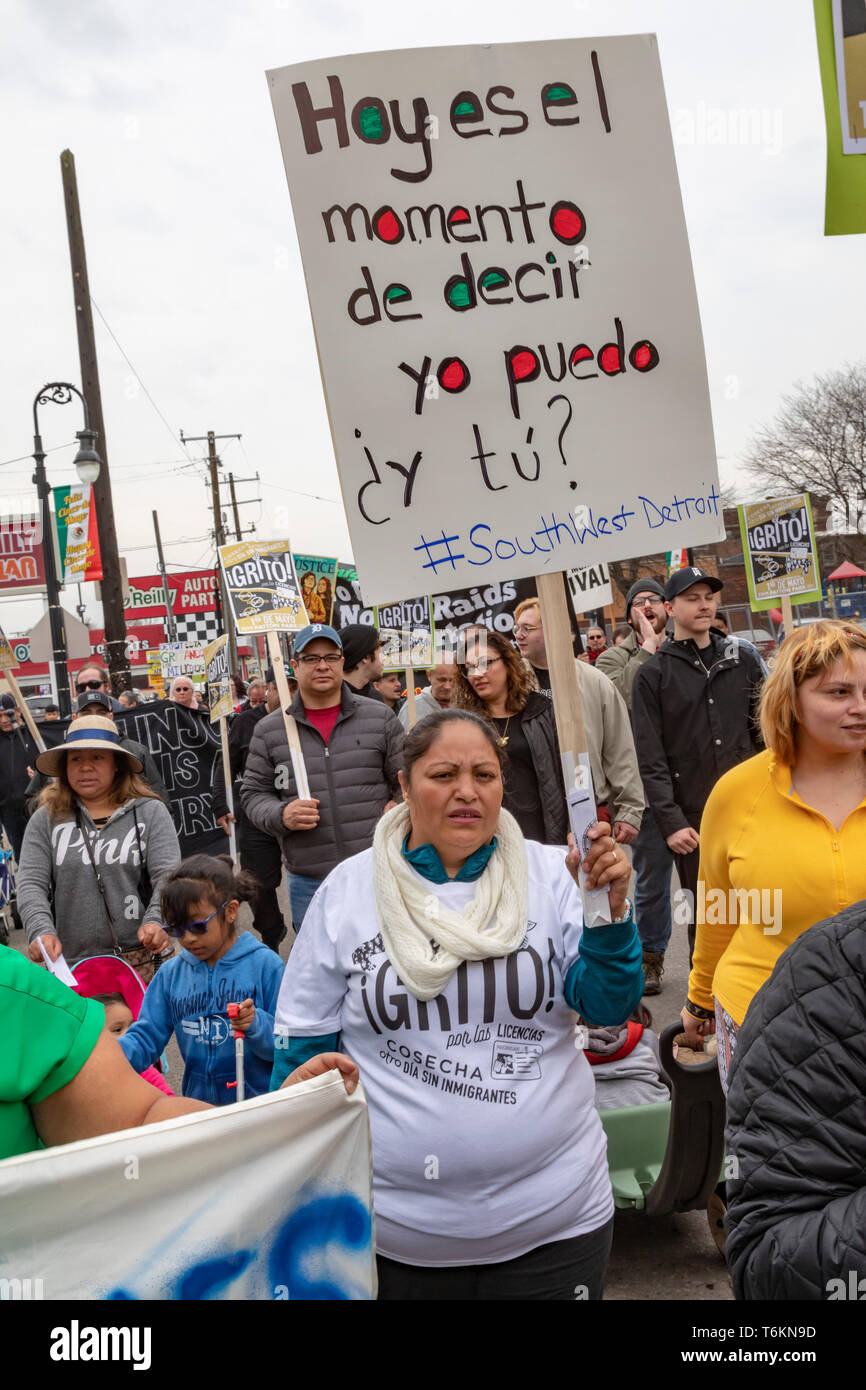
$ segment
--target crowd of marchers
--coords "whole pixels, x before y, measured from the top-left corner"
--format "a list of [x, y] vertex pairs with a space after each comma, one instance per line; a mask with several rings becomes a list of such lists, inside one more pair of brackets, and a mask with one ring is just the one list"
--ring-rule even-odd
[[[624, 628], [590, 627], [575, 666], [598, 820], [579, 847], [572, 840], [542, 610], [534, 597], [517, 605], [512, 635], [470, 625], [411, 693], [399, 673], [385, 671], [376, 627], [310, 625], [292, 639], [290, 705], [283, 709], [272, 670], [238, 700], [228, 739], [229, 768], [215, 760], [212, 793], [216, 823], [237, 835], [239, 866], [223, 856], [182, 857], [165, 790], [146, 748], [120, 735], [106, 674], [97, 667], [79, 673], [75, 715], [63, 743], [40, 754], [9, 708], [0, 710], [0, 817], [17, 864], [17, 899], [31, 958], [0, 951], [0, 987], [15, 1003], [12, 1046], [31, 1061], [0, 1086], [0, 1156], [231, 1100], [234, 1053], [226, 1008], [247, 1041], [249, 1095], [339, 1067], [350, 1090], [362, 1076], [371, 1115], [379, 1298], [601, 1298], [615, 1211], [599, 1111], [664, 1100], [669, 1090], [644, 998], [661, 993], [671, 932], [686, 932], [691, 970], [681, 1016], [686, 1041], [697, 1050], [715, 1033], [720, 1083], [728, 1101], [728, 1262], [737, 1297], [828, 1297], [830, 1285], [866, 1259], [866, 988], [866, 631], [843, 621], [814, 622], [788, 632], [770, 669], [718, 612], [719, 578], [687, 566], [664, 584], [641, 577], [628, 589]], [[173, 1033], [184, 1057], [183, 1098], [168, 1097], [158, 1061]], [[606, 890], [610, 922], [585, 928], [581, 888]], [[75, 993], [35, 968], [62, 955], [79, 982]], [[171, 698], [194, 707], [193, 682], [181, 677]], [[296, 730], [307, 784], [302, 795], [289, 720]], [[239, 929], [243, 902], [252, 905], [252, 931]], [[290, 913], [285, 918], [277, 894], [286, 875]], [[429, 1155], [448, 1182], [429, 1181]]]

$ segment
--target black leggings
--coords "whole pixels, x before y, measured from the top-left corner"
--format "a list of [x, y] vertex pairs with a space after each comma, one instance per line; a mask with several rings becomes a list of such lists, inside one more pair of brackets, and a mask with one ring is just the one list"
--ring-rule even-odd
[[612, 1216], [604, 1226], [584, 1235], [540, 1246], [515, 1259], [489, 1264], [447, 1267], [427, 1267], [403, 1264], [377, 1254], [378, 1300], [422, 1301], [433, 1300], [548, 1300], [567, 1301], [600, 1300], [603, 1295], [604, 1278], [613, 1236]]

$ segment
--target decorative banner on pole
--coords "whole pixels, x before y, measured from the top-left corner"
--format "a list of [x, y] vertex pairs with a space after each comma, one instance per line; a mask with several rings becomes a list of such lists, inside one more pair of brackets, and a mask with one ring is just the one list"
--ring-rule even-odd
[[271, 631], [299, 631], [309, 622], [297, 579], [289, 543], [288, 539], [269, 542], [239, 542], [219, 548], [219, 556], [237, 633], [255, 633]]
[[866, 232], [866, 160], [855, 157], [866, 152], [866, 9], [862, 4], [843, 3], [839, 0], [813, 0], [827, 135], [827, 172], [824, 234], [830, 236]]
[[387, 671], [398, 670], [402, 672], [408, 668], [429, 668], [435, 664], [435, 626], [432, 618], [430, 597], [426, 596], [389, 605], [379, 605], [376, 611], [376, 624], [382, 644], [383, 669]]
[[368, 602], [554, 571], [721, 539], [724, 535], [700, 321], [655, 37], [641, 36], [413, 50], [328, 59], [268, 73], [305, 271], [353, 550]]
[[566, 577], [574, 611], [576, 614], [595, 609], [602, 609], [614, 603], [609, 572], [605, 564], [598, 565], [568, 571]]
[[332, 624], [332, 619], [335, 587], [338, 563], [336, 558], [294, 554], [293, 559], [309, 623]]
[[95, 509], [92, 499], [92, 489], [90, 485], [77, 484], [53, 489], [59, 553], [59, 573], [64, 584], [103, 580]]
[[228, 661], [228, 635], [224, 634], [204, 648], [204, 654], [210, 713], [210, 722], [213, 723], [231, 714], [233, 708]]
[[30, 1279], [31, 1296], [48, 1300], [226, 1300], [245, 1301], [372, 1300], [376, 1293], [371, 1214], [369, 1126], [362, 1088], [347, 1096], [340, 1075], [334, 1071], [295, 1086], [237, 1104], [0, 1161], [0, 1280], [5, 1288]]
[[777, 607], [780, 598], [790, 597], [792, 604], [820, 602], [822, 598], [819, 566], [809, 494], [798, 495], [752, 504], [740, 504], [738, 511], [751, 607], [755, 612]]

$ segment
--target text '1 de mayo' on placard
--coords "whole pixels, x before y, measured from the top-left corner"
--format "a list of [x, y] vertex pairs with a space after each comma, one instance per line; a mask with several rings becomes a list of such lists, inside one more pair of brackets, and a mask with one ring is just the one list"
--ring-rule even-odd
[[756, 612], [776, 607], [781, 599], [789, 598], [794, 605], [821, 601], [822, 595], [818, 555], [809, 494], [796, 494], [751, 504], [740, 504], [738, 510], [751, 608]]
[[329, 59], [271, 71], [268, 76], [301, 249], [355, 561], [369, 602], [574, 568], [721, 539], [723, 526], [700, 321], [655, 37], [640, 36], [403, 51]]
[[219, 548], [219, 557], [237, 633], [261, 633], [271, 631], [300, 631], [309, 621], [299, 586], [289, 542], [285, 540], [234, 543]]

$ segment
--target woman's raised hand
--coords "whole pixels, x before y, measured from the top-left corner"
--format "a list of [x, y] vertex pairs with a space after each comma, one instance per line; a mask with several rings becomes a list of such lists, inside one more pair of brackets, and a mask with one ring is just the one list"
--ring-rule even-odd
[[597, 822], [587, 831], [587, 837], [591, 843], [588, 851], [581, 862], [571, 832], [568, 837], [569, 851], [565, 863], [575, 880], [579, 884], [579, 866], [584, 868], [586, 888], [592, 890], [607, 888], [612, 919], [616, 919], [622, 912], [626, 899], [631, 872], [631, 865], [623, 850], [618, 847], [608, 824], [603, 822]]

